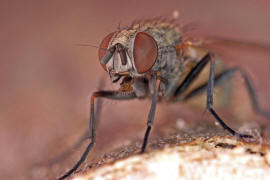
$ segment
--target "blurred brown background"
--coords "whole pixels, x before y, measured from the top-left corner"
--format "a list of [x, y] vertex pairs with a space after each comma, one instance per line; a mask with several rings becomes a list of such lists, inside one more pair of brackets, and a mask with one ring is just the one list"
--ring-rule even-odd
[[[123, 26], [127, 25], [136, 19], [145, 19], [160, 16], [171, 17], [173, 12], [178, 11], [180, 20], [186, 22], [195, 22], [197, 31], [201, 33], [270, 43], [270, 10], [270, 1], [241, 0], [216, 1], [206, 0], [202, 1], [188, 0], [163, 1], [159, 0], [143, 1], [132, 0], [110, 1], [95, 0], [83, 1], [60, 0], [54, 1], [9, 1], [1, 0], [0, 5], [0, 121], [0, 179], [28, 179], [34, 164], [43, 163], [58, 155], [75, 142], [88, 127], [89, 103], [90, 94], [97, 89], [98, 83], [104, 73], [98, 62], [96, 48], [76, 46], [80, 43], [88, 43], [98, 46], [101, 40], [109, 33], [116, 30], [119, 24]], [[100, 139], [95, 151], [106, 152], [105, 146], [112, 146], [117, 142], [134, 138], [142, 138], [150, 102], [146, 100], [142, 101], [136, 100], [130, 103], [110, 101], [105, 101], [102, 113], [100, 127], [97, 133]], [[232, 48], [223, 55], [231, 58], [226, 59], [229, 65], [240, 65], [249, 73], [258, 93], [261, 106], [270, 111], [270, 85], [269, 81], [270, 53], [247, 51]], [[158, 109], [155, 122], [157, 126], [166, 123], [163, 119], [189, 118], [192, 113], [188, 113], [188, 108], [182, 105], [160, 105]], [[110, 84], [107, 77], [107, 89], [118, 88]], [[75, 161], [79, 158], [80, 152], [76, 156], [68, 157]], [[63, 166], [60, 173], [63, 173], [70, 166]]]

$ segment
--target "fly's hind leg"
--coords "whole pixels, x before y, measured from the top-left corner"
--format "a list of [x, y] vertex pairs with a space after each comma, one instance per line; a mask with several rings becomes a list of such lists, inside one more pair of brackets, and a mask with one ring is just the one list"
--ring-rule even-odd
[[207, 108], [209, 111], [215, 118], [222, 127], [233, 135], [236, 136], [243, 138], [252, 138], [252, 136], [250, 135], [245, 134], [241, 134], [237, 132], [232, 129], [227, 125], [225, 123], [216, 112], [213, 107], [213, 95], [215, 79], [214, 75], [215, 67], [215, 62], [214, 58], [211, 58], [210, 65], [210, 70], [208, 83], [207, 92]]
[[[258, 102], [258, 99], [252, 84], [247, 75], [244, 71], [237, 67], [235, 67], [224, 71], [215, 77], [215, 82], [214, 86], [224, 83], [229, 80], [238, 72], [240, 72], [241, 75], [244, 79], [245, 84], [247, 88], [250, 99], [251, 99], [252, 105], [255, 111], [256, 111], [260, 114], [266, 117], [266, 118], [270, 118], [270, 112], [265, 110], [261, 108]], [[208, 84], [203, 84], [203, 85], [195, 89], [185, 96], [183, 99], [185, 101], [198, 95], [201, 94], [206, 91], [207, 87]]]
[[[237, 67], [236, 67], [226, 70], [214, 78], [214, 86], [221, 84], [231, 79], [235, 73], [240, 72], [241, 75], [244, 79], [245, 84], [247, 88], [249, 96], [251, 100], [254, 109], [260, 114], [268, 118], [270, 117], [270, 113], [259, 106], [258, 99], [255, 92], [251, 82], [248, 77], [244, 71]], [[231, 134], [235, 135], [239, 135], [240, 137], [244, 137], [246, 136], [251, 137], [248, 135], [240, 135], [227, 126], [221, 119], [213, 109], [212, 105], [214, 103], [211, 100], [211, 93], [212, 91], [206, 93], [210, 96], [210, 97], [207, 98], [207, 103], [211, 103], [213, 103], [209, 104], [210, 108], [210, 111], [215, 117], [222, 126], [224, 129], [228, 130]], [[211, 84], [210, 83], [208, 87], [207, 85], [209, 84], [205, 84], [195, 89], [188, 94], [183, 98], [184, 101], [194, 97], [200, 94], [210, 88]]]
[[[223, 128], [228, 131], [233, 135], [235, 135], [241, 137], [246, 137], [251, 138], [252, 136], [244, 134], [241, 134], [236, 132], [227, 125], [226, 124], [215, 111], [213, 107], [213, 92], [214, 86], [222, 83], [231, 78], [234, 73], [240, 69], [236, 68], [235, 68], [227, 70], [215, 77], [215, 62], [212, 58], [209, 53], [201, 59], [199, 62], [186, 77], [183, 82], [177, 89], [177, 90], [174, 95], [176, 99], [182, 95], [190, 86], [195, 79], [195, 77], [199, 76], [200, 73], [203, 68], [205, 68], [206, 64], [210, 61], [210, 72], [209, 77], [208, 84], [205, 84], [195, 89], [188, 94], [184, 97], [182, 98], [181, 96], [181, 100], [187, 100], [207, 90], [207, 108], [209, 111]], [[243, 72], [244, 71], [240, 71], [242, 75], [243, 75], [248, 88], [248, 90], [254, 106], [256, 110], [258, 110], [261, 112], [266, 112], [259, 108], [255, 94], [250, 82], [247, 77]]]

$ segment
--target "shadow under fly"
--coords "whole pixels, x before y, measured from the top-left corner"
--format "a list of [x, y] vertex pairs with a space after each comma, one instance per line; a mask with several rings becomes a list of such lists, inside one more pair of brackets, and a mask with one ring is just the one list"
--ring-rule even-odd
[[[102, 98], [120, 100], [126, 100], [148, 98], [152, 99], [151, 107], [148, 116], [146, 129], [141, 149], [141, 154], [145, 151], [151, 129], [153, 125], [156, 107], [159, 100], [173, 102], [186, 101], [203, 92], [207, 94], [206, 108], [214, 117], [219, 124], [232, 135], [241, 138], [252, 138], [252, 136], [247, 134], [242, 134], [235, 131], [226, 124], [215, 110], [213, 106], [213, 92], [216, 85], [221, 84], [231, 79], [235, 73], [239, 73], [243, 78], [252, 103], [255, 110], [265, 116], [270, 117], [269, 113], [265, 111], [259, 106], [255, 92], [246, 72], [238, 67], [228, 69], [217, 66], [220, 61], [207, 45], [213, 43], [227, 43], [243, 45], [270, 50], [270, 46], [247, 42], [241, 42], [219, 38], [186, 38], [182, 27], [177, 25], [172, 21], [153, 19], [134, 23], [128, 27], [111, 33], [104, 38], [99, 47], [99, 60], [101, 65], [111, 78], [112, 83], [119, 83], [120, 87], [117, 91], [109, 91], [101, 90], [93, 93], [91, 97], [90, 106], [90, 121], [88, 137], [90, 141], [79, 161], [65, 174], [59, 180], [64, 179], [72, 174], [84, 161], [90, 149], [94, 146], [95, 140], [96, 119], [95, 112], [95, 98]], [[208, 67], [208, 78], [201, 77], [201, 72]], [[191, 86], [195, 80], [203, 79], [201, 85], [195, 86]]]

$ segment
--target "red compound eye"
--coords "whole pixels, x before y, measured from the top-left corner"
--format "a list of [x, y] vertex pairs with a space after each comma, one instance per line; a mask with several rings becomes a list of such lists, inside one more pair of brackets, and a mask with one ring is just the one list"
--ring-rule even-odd
[[150, 70], [155, 63], [158, 55], [158, 49], [157, 44], [153, 37], [150, 35], [144, 32], [140, 32], [138, 33], [137, 33], [134, 44], [133, 54], [136, 68], [139, 73], [144, 73]]
[[104, 57], [107, 52], [108, 52], [108, 46], [111, 39], [115, 33], [116, 32], [113, 32], [111, 33], [104, 38], [100, 44], [98, 53], [99, 59], [100, 62], [103, 68], [107, 71], [106, 64], [101, 63], [101, 61]]

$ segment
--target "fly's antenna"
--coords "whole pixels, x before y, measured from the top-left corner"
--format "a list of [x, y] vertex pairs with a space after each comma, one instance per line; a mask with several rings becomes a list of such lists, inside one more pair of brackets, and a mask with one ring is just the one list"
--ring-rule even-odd
[[99, 47], [94, 45], [89, 44], [85, 44], [81, 43], [83, 44], [75, 44], [78, 46], [88, 46], [100, 49], [106, 51], [108, 51], [108, 49]]

